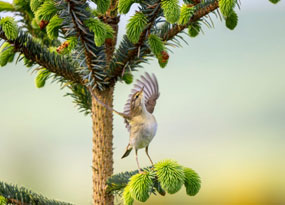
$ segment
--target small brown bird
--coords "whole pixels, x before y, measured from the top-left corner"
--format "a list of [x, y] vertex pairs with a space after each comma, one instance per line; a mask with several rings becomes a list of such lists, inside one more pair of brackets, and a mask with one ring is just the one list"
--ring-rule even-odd
[[157, 80], [154, 74], [150, 75], [146, 72], [145, 75], [141, 76], [141, 79], [137, 81], [132, 90], [128, 100], [125, 106], [123, 114], [126, 116], [125, 121], [130, 134], [129, 141], [126, 151], [122, 157], [123, 158], [127, 157], [134, 148], [135, 152], [135, 155], [138, 168], [140, 172], [140, 168], [138, 160], [138, 149], [145, 148], [146, 153], [153, 166], [153, 163], [148, 153], [148, 147], [155, 135], [157, 130], [157, 123], [155, 118], [152, 113], [153, 113], [156, 104], [156, 100], [158, 99], [160, 94]]
[[150, 75], [146, 72], [145, 75], [141, 76], [141, 79], [137, 81], [133, 88], [125, 105], [123, 113], [119, 112], [100, 101], [94, 94], [91, 88], [89, 88], [92, 96], [101, 104], [109, 110], [112, 111], [121, 116], [125, 119], [126, 126], [130, 134], [129, 139], [129, 143], [126, 149], [126, 151], [122, 157], [123, 158], [127, 157], [134, 148], [135, 150], [135, 155], [138, 168], [141, 173], [141, 171], [138, 160], [138, 149], [145, 148], [146, 153], [153, 166], [153, 163], [148, 153], [148, 147], [155, 135], [157, 130], [157, 123], [155, 118], [152, 113], [153, 113], [156, 104], [156, 100], [160, 97], [159, 88], [157, 80], [154, 74]]

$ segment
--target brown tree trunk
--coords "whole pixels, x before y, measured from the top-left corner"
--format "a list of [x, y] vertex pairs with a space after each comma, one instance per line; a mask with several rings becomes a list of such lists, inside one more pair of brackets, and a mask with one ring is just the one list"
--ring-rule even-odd
[[[108, 178], [112, 175], [113, 171], [113, 137], [112, 133], [113, 127], [113, 113], [108, 110], [99, 103], [92, 97], [92, 104], [93, 136], [93, 158], [92, 162], [93, 170], [93, 203], [96, 205], [112, 205], [114, 201], [114, 197], [106, 192], [106, 182]], [[113, 94], [114, 88], [112, 85], [111, 87], [102, 92], [103, 91], [94, 90], [94, 94], [105, 104], [113, 108]]]

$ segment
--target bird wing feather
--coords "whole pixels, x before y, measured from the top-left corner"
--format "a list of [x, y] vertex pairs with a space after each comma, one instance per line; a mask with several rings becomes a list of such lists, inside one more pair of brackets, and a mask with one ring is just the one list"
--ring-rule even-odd
[[[143, 93], [144, 91], [145, 104], [146, 108], [149, 113], [153, 113], [156, 103], [157, 99], [158, 99], [160, 94], [159, 91], [159, 87], [157, 79], [155, 75], [153, 74], [151, 75], [147, 73], [145, 73], [145, 74], [141, 76], [141, 78], [137, 80], [135, 84], [133, 89], [132, 89], [127, 101], [124, 107], [124, 114], [129, 115], [131, 114], [131, 104], [132, 98], [134, 94], [142, 89], [143, 86], [144, 88]], [[126, 126], [128, 130], [130, 130], [130, 126], [127, 120], [125, 119]]]

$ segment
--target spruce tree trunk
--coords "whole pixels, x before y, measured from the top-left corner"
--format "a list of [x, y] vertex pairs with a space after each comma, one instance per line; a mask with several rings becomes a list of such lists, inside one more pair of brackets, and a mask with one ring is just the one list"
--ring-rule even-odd
[[[112, 175], [113, 171], [113, 137], [112, 133], [113, 127], [113, 113], [108, 110], [99, 103], [92, 97], [92, 109], [93, 131], [93, 158], [92, 162], [93, 170], [93, 203], [96, 205], [113, 205], [114, 199], [112, 195], [106, 193], [106, 182], [108, 178]], [[105, 104], [113, 108], [113, 97], [114, 85], [109, 88], [102, 92], [103, 91], [94, 90], [94, 94]]]

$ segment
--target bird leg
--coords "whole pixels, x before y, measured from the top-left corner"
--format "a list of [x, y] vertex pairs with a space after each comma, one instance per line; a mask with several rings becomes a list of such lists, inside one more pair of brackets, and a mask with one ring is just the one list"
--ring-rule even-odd
[[139, 165], [138, 158], [138, 151], [139, 150], [135, 149], [135, 155], [138, 168], [140, 174], [141, 173], [142, 173], [141, 169]]
[[147, 155], [152, 165], [153, 166], [154, 166], [153, 162], [150, 157], [148, 153], [148, 145], [145, 149]]

